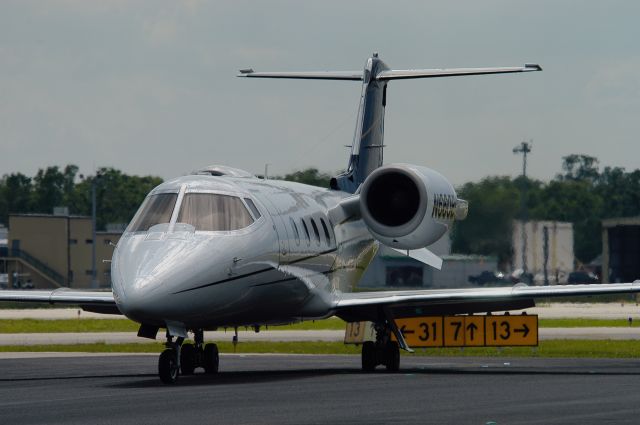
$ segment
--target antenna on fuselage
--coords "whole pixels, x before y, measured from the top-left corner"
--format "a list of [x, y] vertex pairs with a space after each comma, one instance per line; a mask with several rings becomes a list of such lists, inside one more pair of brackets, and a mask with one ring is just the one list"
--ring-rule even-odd
[[264, 180], [267, 180], [268, 178], [268, 168], [270, 164], [269, 163], [265, 163], [264, 172]]

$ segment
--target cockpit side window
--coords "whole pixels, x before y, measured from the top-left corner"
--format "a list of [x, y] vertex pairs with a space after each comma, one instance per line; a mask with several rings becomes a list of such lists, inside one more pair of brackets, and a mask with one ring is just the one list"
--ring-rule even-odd
[[147, 231], [154, 225], [170, 222], [171, 217], [178, 195], [175, 193], [163, 193], [152, 195], [146, 198], [130, 225], [128, 231], [133, 232]]
[[247, 227], [253, 223], [253, 219], [242, 201], [238, 198], [234, 196], [206, 193], [186, 193], [183, 199], [177, 221], [179, 223], [186, 223], [194, 226], [196, 231], [227, 231], [238, 230]]
[[247, 205], [251, 211], [255, 219], [257, 220], [262, 216], [252, 200], [249, 198], [245, 198], [245, 201]]

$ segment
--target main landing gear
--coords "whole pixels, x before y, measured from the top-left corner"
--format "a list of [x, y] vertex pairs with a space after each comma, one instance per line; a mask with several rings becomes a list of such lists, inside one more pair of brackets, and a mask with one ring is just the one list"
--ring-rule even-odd
[[395, 372], [399, 370], [400, 360], [399, 344], [391, 339], [392, 329], [385, 324], [375, 323], [374, 325], [376, 333], [376, 341], [365, 341], [362, 347], [362, 370], [366, 372], [372, 372], [379, 365], [384, 365], [389, 372]]
[[194, 344], [183, 344], [185, 338], [179, 337], [174, 341], [172, 336], [167, 335], [166, 349], [161, 354], [159, 358], [158, 369], [158, 373], [162, 382], [166, 384], [172, 384], [176, 382], [180, 374], [185, 375], [189, 375], [193, 374], [195, 369], [199, 367], [204, 368], [206, 374], [214, 374], [218, 372], [219, 364], [219, 354], [217, 345], [213, 343], [203, 345], [203, 329], [194, 330]]

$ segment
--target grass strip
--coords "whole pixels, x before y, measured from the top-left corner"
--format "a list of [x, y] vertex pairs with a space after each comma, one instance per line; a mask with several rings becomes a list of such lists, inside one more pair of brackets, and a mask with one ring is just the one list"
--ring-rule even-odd
[[592, 327], [640, 327], [640, 317], [635, 317], [630, 326], [628, 319], [597, 319], [575, 318], [547, 319], [539, 319], [539, 327], [544, 328], [569, 328]]
[[[636, 358], [640, 357], [640, 341], [622, 340], [551, 340], [540, 342], [539, 347], [512, 347], [496, 348], [492, 347], [442, 348], [417, 349], [415, 354], [402, 353], [404, 355], [411, 355], [441, 357], [528, 357], [551, 358]], [[218, 345], [221, 353], [266, 353], [289, 354], [343, 354], [360, 355], [360, 346], [346, 345], [340, 342], [240, 342], [234, 347], [231, 342], [219, 342]], [[103, 353], [161, 353], [164, 344], [156, 343], [141, 343], [119, 344], [94, 343], [92, 344], [13, 346], [0, 346], [0, 352], [80, 352]]]
[[[55, 320], [33, 319], [1, 319], [0, 324], [0, 333], [35, 333], [88, 332], [137, 332], [139, 325], [127, 319], [67, 319]], [[630, 327], [629, 322], [625, 319], [540, 319], [539, 324], [540, 328], [568, 328], [591, 327]], [[267, 330], [345, 330], [345, 322], [337, 318], [332, 318], [324, 320], [304, 322], [285, 326], [269, 326]], [[631, 327], [640, 327], [640, 317], [632, 322]]]
[[[0, 333], [34, 333], [101, 332], [137, 332], [139, 324], [127, 319], [61, 319], [57, 320], [35, 319], [2, 319], [0, 322]], [[345, 330], [346, 323], [337, 317], [319, 321], [309, 321], [283, 326], [269, 326], [267, 330]]]

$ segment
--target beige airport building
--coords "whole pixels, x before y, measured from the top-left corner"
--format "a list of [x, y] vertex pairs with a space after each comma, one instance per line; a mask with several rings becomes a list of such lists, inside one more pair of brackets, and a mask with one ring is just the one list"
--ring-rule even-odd
[[[111, 288], [110, 262], [115, 245], [121, 236], [121, 232], [96, 232], [96, 241], [92, 240], [92, 217], [67, 215], [23, 214], [9, 215], [7, 246], [4, 252], [0, 253], [0, 269], [8, 276], [8, 287], [21, 288], [27, 287], [44, 288], [71, 287], [76, 288]], [[92, 246], [96, 243], [96, 283], [92, 285]]]

